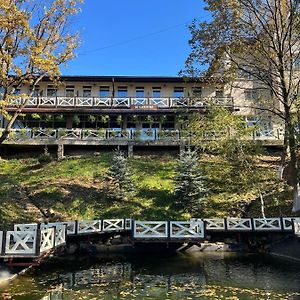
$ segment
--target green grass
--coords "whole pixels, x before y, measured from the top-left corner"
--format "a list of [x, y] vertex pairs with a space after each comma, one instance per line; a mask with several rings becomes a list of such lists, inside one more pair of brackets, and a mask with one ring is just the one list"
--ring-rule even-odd
[[[171, 208], [174, 198], [173, 178], [175, 173], [176, 157], [167, 155], [135, 157], [130, 160], [130, 166], [134, 174], [134, 180], [137, 192], [133, 199], [120, 201], [108, 201], [103, 193], [101, 180], [110, 165], [111, 153], [102, 153], [97, 155], [69, 158], [59, 161], [54, 161], [44, 166], [40, 166], [36, 158], [26, 158], [6, 160], [0, 160], [0, 197], [1, 201], [0, 212], [0, 223], [5, 224], [16, 222], [24, 222], [42, 220], [43, 214], [52, 220], [67, 219], [120, 218], [127, 217], [150, 220], [185, 219], [193, 216]], [[260, 216], [260, 207], [257, 200], [257, 191], [249, 186], [247, 179], [241, 180], [241, 174], [234, 173], [232, 167], [214, 157], [203, 156], [201, 160], [201, 170], [207, 178], [208, 197], [203, 205], [203, 215], [194, 217], [211, 217], [240, 216], [243, 212], [252, 216]], [[266, 193], [266, 210], [268, 215], [290, 214], [291, 206], [290, 191], [276, 180], [276, 168], [272, 166], [265, 166], [260, 168], [260, 179]], [[29, 202], [33, 204], [34, 211], [27, 207]]]

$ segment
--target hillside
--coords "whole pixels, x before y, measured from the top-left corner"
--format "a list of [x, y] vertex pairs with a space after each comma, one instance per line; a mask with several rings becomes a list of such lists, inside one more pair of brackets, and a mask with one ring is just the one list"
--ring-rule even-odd
[[[3, 225], [15, 222], [27, 222], [43, 220], [110, 218], [120, 218], [129, 217], [139, 219], [178, 219], [194, 217], [253, 216], [260, 216], [260, 202], [255, 188], [248, 188], [247, 179], [241, 180], [239, 175], [227, 164], [216, 157], [204, 155], [200, 158], [201, 170], [206, 177], [208, 196], [203, 206], [203, 216], [194, 216], [172, 209], [173, 195], [173, 179], [177, 157], [169, 155], [152, 155], [136, 156], [130, 160], [137, 192], [133, 199], [117, 201], [108, 200], [103, 189], [103, 177], [111, 162], [111, 153], [105, 152], [97, 155], [89, 155], [70, 157], [60, 161], [53, 161], [45, 165], [40, 165], [36, 157], [25, 157], [6, 160], [0, 160], [0, 197], [1, 201], [0, 212], [0, 221]], [[267, 215], [291, 215], [292, 200], [287, 187], [276, 180], [276, 156], [265, 156], [258, 158], [260, 178], [264, 188]]]

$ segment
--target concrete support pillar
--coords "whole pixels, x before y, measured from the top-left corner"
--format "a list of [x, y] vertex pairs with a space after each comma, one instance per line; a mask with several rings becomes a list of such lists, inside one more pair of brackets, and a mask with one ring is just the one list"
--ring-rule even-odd
[[60, 160], [64, 158], [64, 144], [58, 144], [58, 149], [57, 156], [58, 160]]
[[128, 146], [128, 157], [133, 157], [133, 144], [129, 143]]

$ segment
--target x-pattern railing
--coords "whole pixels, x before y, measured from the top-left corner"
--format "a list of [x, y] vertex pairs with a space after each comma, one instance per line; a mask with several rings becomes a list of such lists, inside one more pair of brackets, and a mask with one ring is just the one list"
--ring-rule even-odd
[[[67, 235], [79, 235], [107, 233], [108, 232], [131, 230], [133, 238], [137, 240], [150, 239], [166, 240], [175, 239], [189, 240], [192, 239], [203, 239], [206, 233], [217, 231], [226, 232], [250, 232], [276, 232], [280, 231], [284, 232], [293, 232], [300, 236], [300, 218], [286, 217], [282, 218], [218, 218], [194, 219], [187, 221], [137, 221], [129, 219], [109, 219], [86, 221], [53, 222], [38, 225], [34, 223], [28, 224], [14, 224], [14, 231], [0, 232], [0, 254], [2, 257], [17, 256], [23, 256], [36, 257], [37, 253], [49, 251], [66, 243]], [[40, 240], [37, 238], [40, 234]]]
[[48, 251], [54, 248], [55, 246], [55, 229], [56, 228], [53, 227], [49, 228], [41, 229], [41, 240], [40, 251], [41, 253], [44, 252]]
[[168, 237], [168, 225], [166, 221], [147, 221], [143, 222], [135, 221], [134, 224], [134, 237], [137, 238], [155, 238]]
[[200, 221], [183, 221], [177, 222], [179, 221], [171, 221], [170, 224], [170, 237], [173, 238], [199, 238], [204, 237], [204, 230], [203, 221], [199, 220]]

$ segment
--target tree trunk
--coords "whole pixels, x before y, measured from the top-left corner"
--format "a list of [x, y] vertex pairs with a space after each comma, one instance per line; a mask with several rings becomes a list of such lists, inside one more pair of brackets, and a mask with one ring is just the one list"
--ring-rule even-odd
[[294, 202], [292, 211], [295, 212], [299, 210], [300, 210], [300, 197], [299, 193], [298, 174], [297, 148], [294, 129], [292, 122], [289, 108], [285, 110], [286, 114], [286, 118], [285, 122], [287, 138], [289, 146], [290, 162], [290, 182], [293, 189], [293, 196]]

